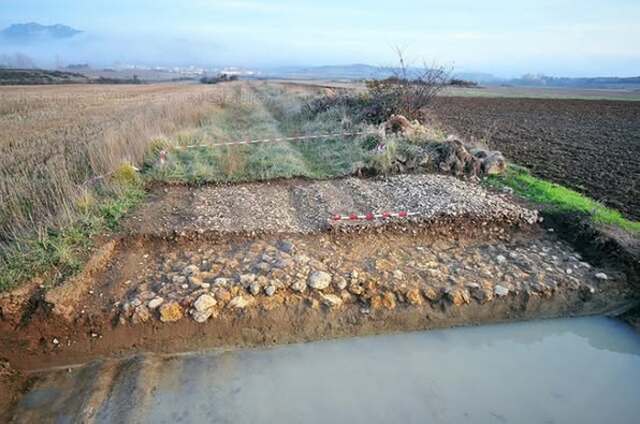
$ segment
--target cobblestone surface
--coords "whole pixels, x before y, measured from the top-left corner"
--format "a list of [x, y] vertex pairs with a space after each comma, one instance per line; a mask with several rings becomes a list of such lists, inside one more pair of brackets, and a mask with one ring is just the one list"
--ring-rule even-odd
[[[134, 279], [125, 282], [130, 289], [125, 300], [114, 305], [122, 309], [122, 322], [145, 322], [151, 319], [173, 320], [189, 316], [200, 322], [215, 318], [221, 310], [272, 306], [294, 299], [307, 301], [310, 307], [338, 308], [347, 303], [357, 303], [365, 311], [378, 308], [393, 309], [399, 304], [420, 305], [424, 304], [463, 305], [471, 302], [486, 303], [500, 297], [527, 293], [532, 296], [549, 297], [562, 290], [581, 290], [587, 296], [615, 283], [615, 278], [591, 266], [564, 244], [549, 237], [536, 239], [521, 238], [508, 241], [477, 243], [449, 241], [433, 241], [407, 236], [377, 236], [351, 238], [339, 242], [327, 236], [285, 239], [254, 240], [235, 243], [194, 245], [184, 249], [177, 249], [169, 244], [148, 255]], [[164, 319], [161, 307], [170, 303], [169, 319]]]

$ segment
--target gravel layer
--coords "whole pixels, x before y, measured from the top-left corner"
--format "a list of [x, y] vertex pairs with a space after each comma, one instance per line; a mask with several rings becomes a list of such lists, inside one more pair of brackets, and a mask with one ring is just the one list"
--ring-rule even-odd
[[[381, 179], [365, 179], [351, 178], [315, 182], [296, 180], [271, 183], [257, 183], [227, 186], [209, 186], [197, 188], [175, 187], [157, 189], [153, 200], [131, 219], [128, 226], [132, 233], [162, 235], [188, 233], [192, 234], [215, 233], [223, 234], [238, 233], [311, 233], [325, 230], [333, 226], [344, 227], [366, 227], [386, 225], [390, 222], [402, 225], [415, 223], [428, 224], [463, 219], [469, 223], [480, 222], [508, 225], [525, 225], [537, 222], [538, 214], [511, 201], [506, 194], [490, 193], [478, 184], [443, 175], [402, 175]], [[387, 221], [383, 220], [333, 223], [330, 218], [337, 214], [341, 215], [392, 212], [402, 211], [417, 213], [413, 218], [393, 218]]]

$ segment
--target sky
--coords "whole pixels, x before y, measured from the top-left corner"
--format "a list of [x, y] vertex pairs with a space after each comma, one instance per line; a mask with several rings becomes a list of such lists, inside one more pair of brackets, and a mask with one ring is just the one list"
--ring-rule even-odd
[[[99, 65], [121, 63], [261, 67], [292, 65], [314, 66], [359, 63], [387, 66], [394, 64], [394, 47], [402, 48], [406, 56], [414, 63], [436, 63], [452, 67], [458, 72], [485, 72], [504, 77], [533, 73], [561, 76], [640, 76], [640, 0], [539, 0], [535, 1], [479, 0], [365, 0], [264, 0], [180, 0], [0, 0], [0, 29], [14, 23], [65, 24], [85, 32], [72, 40], [26, 49], [40, 61], [88, 62]], [[11, 53], [22, 47], [0, 44], [0, 53]]]

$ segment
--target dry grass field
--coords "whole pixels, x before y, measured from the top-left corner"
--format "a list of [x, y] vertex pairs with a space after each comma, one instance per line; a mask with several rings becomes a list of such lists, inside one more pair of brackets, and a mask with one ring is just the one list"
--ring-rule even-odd
[[0, 242], [6, 242], [21, 234], [26, 229], [40, 228], [65, 222], [74, 215], [78, 198], [84, 195], [87, 187], [82, 183], [93, 177], [111, 172], [125, 162], [139, 163], [153, 138], [171, 135], [179, 130], [196, 125], [227, 100], [221, 87], [194, 85], [166, 84], [162, 85], [101, 86], [87, 85], [4, 87], [0, 89], [0, 205]]

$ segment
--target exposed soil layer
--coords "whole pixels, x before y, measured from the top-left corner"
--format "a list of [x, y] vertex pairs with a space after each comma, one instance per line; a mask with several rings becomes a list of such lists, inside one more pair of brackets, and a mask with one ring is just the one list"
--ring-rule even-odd
[[471, 137], [486, 142], [490, 148], [502, 151], [509, 159], [532, 170], [534, 174], [573, 188], [624, 212], [629, 218], [640, 219], [640, 102], [592, 100], [544, 99], [509, 98], [473, 98], [448, 97], [440, 99], [434, 117], [447, 128], [465, 137]]
[[423, 234], [321, 234], [224, 241], [134, 241], [125, 244], [89, 290], [76, 302], [73, 317], [56, 314], [52, 305], [42, 304], [25, 324], [16, 324], [6, 321], [0, 322], [0, 354], [20, 369], [33, 369], [81, 362], [98, 357], [143, 351], [172, 352], [214, 347], [286, 343], [336, 337], [424, 329], [502, 321], [602, 313], [625, 310], [637, 301], [623, 275], [612, 270], [593, 269], [565, 244], [546, 234], [511, 235], [488, 230], [483, 239], [444, 238]]
[[[358, 222], [357, 228], [386, 226], [399, 222], [408, 222], [406, 229], [418, 225], [465, 220], [469, 226], [483, 222], [516, 226], [527, 226], [537, 222], [537, 212], [517, 205], [503, 195], [488, 192], [477, 184], [442, 175], [403, 175], [381, 179], [348, 178], [325, 181], [292, 180], [263, 183], [194, 187], [156, 187], [148, 203], [130, 218], [126, 226], [128, 232], [137, 235], [159, 237], [171, 237], [177, 234], [195, 234], [221, 236], [285, 233], [311, 233], [331, 229], [331, 217], [337, 214], [341, 215], [407, 211], [418, 214], [410, 219], [363, 222]], [[336, 226], [343, 229], [348, 226], [343, 222]]]

